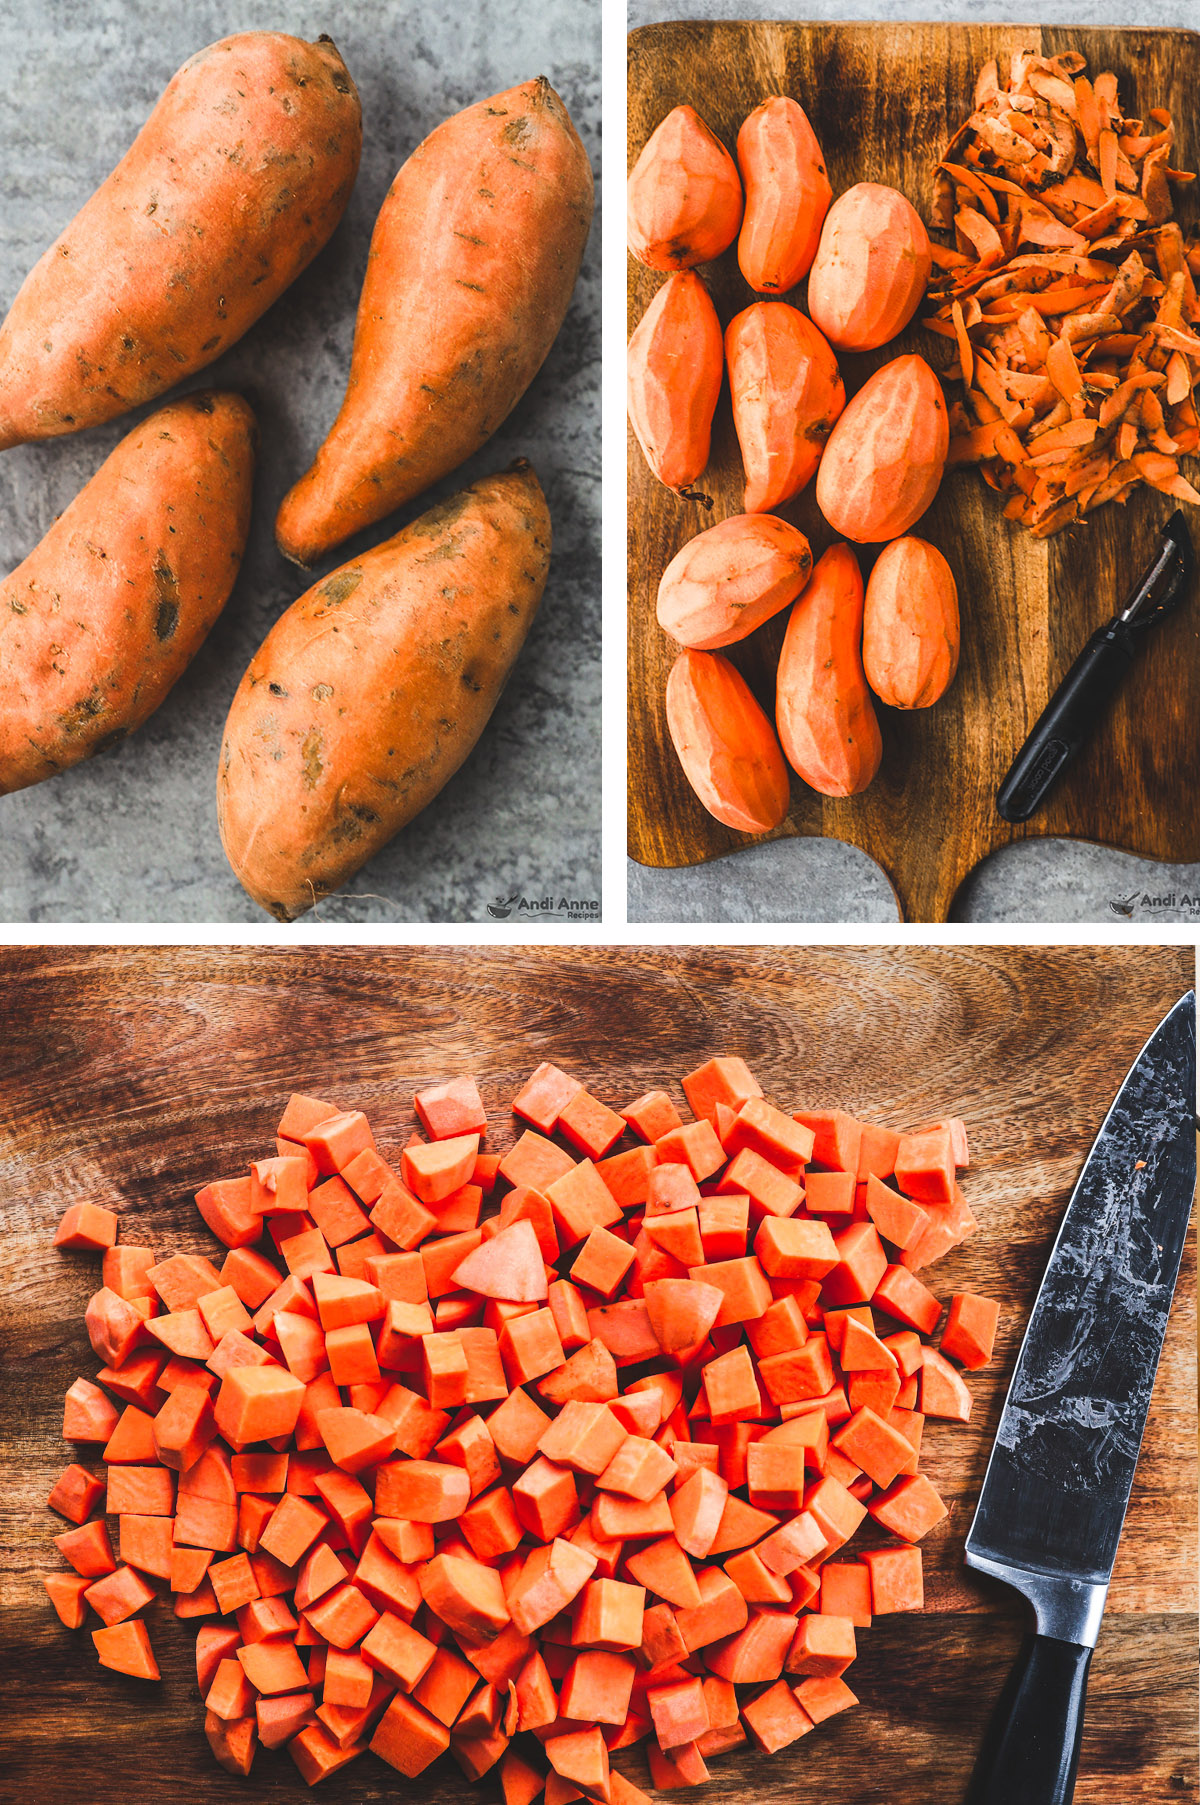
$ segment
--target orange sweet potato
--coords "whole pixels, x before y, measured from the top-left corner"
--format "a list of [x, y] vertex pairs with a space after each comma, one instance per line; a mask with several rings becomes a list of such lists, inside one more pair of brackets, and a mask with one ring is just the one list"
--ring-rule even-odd
[[667, 567], [658, 587], [657, 610], [658, 624], [680, 644], [699, 650], [714, 650], [741, 640], [795, 599], [807, 581], [813, 566], [807, 538], [787, 522], [773, 515], [750, 513], [729, 518], [690, 539]]
[[738, 261], [747, 284], [756, 291], [782, 294], [809, 272], [833, 194], [821, 150], [805, 112], [793, 98], [778, 95], [768, 98], [745, 119], [737, 137], [737, 159], [745, 190], [745, 211], [738, 243]]
[[5, 699], [0, 721], [0, 794], [15, 791], [52, 776], [131, 734], [155, 711], [190, 662], [225, 604], [238, 572], [249, 523], [256, 429], [250, 406], [235, 394], [199, 393], [168, 405], [145, 420], [123, 439], [27, 558], [0, 585], [0, 681]]
[[650, 267], [667, 270], [686, 268], [713, 260], [735, 240], [743, 215], [743, 194], [737, 168], [729, 152], [692, 107], [681, 104], [668, 113], [648, 139], [630, 173], [627, 188], [627, 238], [633, 256]]
[[683, 493], [700, 477], [709, 460], [712, 421], [722, 383], [724, 345], [717, 313], [704, 282], [692, 270], [681, 270], [672, 275], [655, 296], [630, 340], [627, 351], [628, 412], [630, 423], [653, 474], [669, 487]]
[[432, 800], [469, 754], [487, 723], [540, 602], [549, 562], [550, 525], [542, 490], [529, 466], [520, 463], [435, 507], [397, 535], [311, 587], [276, 624], [243, 677], [226, 724], [218, 775], [218, 816], [227, 857], [248, 893], [278, 920], [291, 920], [337, 888]]
[[940, 383], [927, 362], [915, 354], [894, 359], [873, 374], [851, 400], [833, 428], [818, 470], [815, 496], [822, 513], [838, 533], [858, 543], [879, 543], [904, 535], [930, 506], [939, 486], [949, 447], [948, 415]]
[[931, 266], [930, 242], [923, 223], [907, 199], [895, 189], [865, 181], [842, 193], [827, 213], [807, 286], [810, 315], [833, 345], [841, 349], [864, 350], [879, 347], [897, 335], [912, 318], [924, 294]]
[[475, 104], [444, 122], [415, 150], [393, 181], [375, 225], [357, 318], [347, 390], [340, 412], [312, 466], [285, 497], [275, 521], [278, 544], [287, 557], [309, 566], [350, 535], [420, 494], [479, 448], [510, 413], [544, 361], [567, 311], [593, 214], [593, 180], [588, 157], [561, 100], [543, 77]]
[[876, 774], [882, 753], [881, 735], [864, 676], [860, 653], [864, 592], [858, 561], [849, 545], [832, 545], [818, 562], [805, 594], [794, 604], [778, 666], [776, 717], [780, 740], [789, 763], [812, 788], [828, 796], [850, 796], [865, 790]]
[[667, 726], [685, 775], [704, 807], [719, 821], [742, 832], [763, 833], [779, 825], [787, 811], [790, 791], [786, 766], [772, 727], [738, 670], [722, 655], [688, 650], [681, 653], [668, 676], [666, 695]]
[[747, 477], [744, 506], [747, 513], [767, 511], [800, 492], [816, 473], [829, 434], [845, 406], [845, 393], [836, 358], [821, 334], [800, 311], [781, 301], [753, 303], [729, 323], [725, 340], [735, 427]]
[[0, 331], [0, 447], [69, 433], [103, 422], [155, 397], [207, 365], [237, 341], [311, 261], [337, 226], [353, 187], [361, 149], [361, 107], [353, 82], [329, 37], [310, 44], [280, 32], [247, 32], [224, 39], [193, 56], [173, 77], [125, 157], [29, 273]]
[[901, 708], [925, 708], [938, 700], [956, 674], [959, 651], [959, 615], [956, 583], [946, 559], [931, 543], [912, 535], [889, 542], [878, 559], [867, 582], [862, 647], [864, 669], [871, 688], [884, 704]]

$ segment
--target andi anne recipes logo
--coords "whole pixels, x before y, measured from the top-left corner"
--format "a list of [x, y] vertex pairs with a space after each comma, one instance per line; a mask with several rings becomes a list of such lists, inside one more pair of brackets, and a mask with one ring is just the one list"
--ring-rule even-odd
[[1192, 893], [1171, 891], [1157, 896], [1139, 889], [1127, 896], [1109, 899], [1108, 908], [1113, 915], [1123, 919], [1133, 919], [1140, 914], [1152, 916], [1167, 911], [1173, 911], [1177, 917], [1200, 917], [1200, 892]]
[[584, 899], [548, 894], [539, 898], [530, 897], [518, 892], [508, 896], [499, 895], [487, 905], [487, 914], [496, 921], [536, 918], [599, 923], [601, 910], [600, 899]]

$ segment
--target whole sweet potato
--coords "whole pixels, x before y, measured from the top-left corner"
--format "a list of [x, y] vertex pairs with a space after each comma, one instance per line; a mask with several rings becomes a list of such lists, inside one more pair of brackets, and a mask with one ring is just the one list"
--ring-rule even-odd
[[948, 411], [938, 376], [920, 355], [910, 354], [892, 360], [870, 376], [835, 421], [817, 469], [816, 496], [819, 509], [836, 532], [857, 543], [883, 543], [906, 533], [932, 504], [942, 478], [949, 447]]
[[845, 392], [835, 355], [821, 333], [799, 310], [783, 302], [757, 302], [739, 313], [726, 328], [725, 345], [734, 422], [747, 478], [743, 505], [747, 512], [768, 511], [800, 492], [816, 473], [827, 440], [845, 405]]
[[312, 466], [284, 498], [275, 523], [279, 547], [292, 560], [309, 566], [352, 533], [379, 520], [457, 467], [486, 441], [512, 410], [549, 353], [569, 305], [593, 213], [593, 180], [588, 157], [560, 98], [542, 77], [470, 107], [441, 124], [412, 154], [391, 185], [375, 226], [356, 324], [348, 384], [340, 412]]
[[0, 792], [9, 793], [52, 776], [131, 734], [158, 707], [199, 648], [229, 596], [239, 568], [249, 525], [256, 431], [253, 413], [240, 395], [198, 392], [157, 410], [125, 437], [22, 564], [0, 586]]
[[430, 510], [392, 538], [332, 573], [302, 595], [274, 626], [243, 678], [227, 719], [217, 781], [218, 818], [226, 855], [248, 894], [278, 920], [292, 920], [339, 887], [434, 798], [471, 752], [495, 706], [539, 605], [548, 570], [551, 525], [540, 485], [530, 466], [522, 461]]
[[787, 768], [772, 726], [743, 678], [730, 661], [718, 653], [684, 649], [672, 667], [667, 680], [665, 703], [668, 730], [685, 776], [704, 808], [723, 824], [745, 833], [766, 833], [777, 827], [787, 813], [790, 792]]
[[127, 154], [29, 273], [0, 331], [0, 447], [67, 434], [121, 415], [204, 367], [237, 341], [325, 245], [344, 211], [356, 177], [361, 147], [361, 110], [357, 92], [331, 39], [310, 43], [282, 33], [248, 32], [224, 39], [195, 55], [175, 74]]
[[722, 333], [716, 309], [701, 278], [692, 270], [680, 270], [671, 275], [657, 293], [632, 336], [627, 347], [627, 393], [629, 420], [653, 474], [667, 486], [684, 495], [702, 474], [709, 460], [712, 423], [722, 383], [724, 361]]
[[805, 112], [793, 98], [775, 95], [760, 104], [743, 123], [737, 138], [737, 157], [745, 192], [745, 211], [738, 243], [738, 263], [749, 286], [759, 292], [780, 294], [795, 285], [811, 267], [832, 193], [821, 149]]
[[876, 775], [882, 756], [881, 732], [864, 675], [861, 652], [864, 594], [861, 571], [851, 546], [837, 542], [824, 553], [789, 618], [777, 674], [776, 719], [780, 742], [789, 764], [811, 788], [829, 797], [847, 797], [865, 790]]
[[924, 708], [939, 700], [956, 673], [961, 642], [957, 587], [950, 567], [942, 553], [927, 541], [912, 535], [895, 539], [885, 546], [872, 570], [866, 587], [862, 647], [864, 671], [871, 687], [883, 703], [899, 708]]
[[813, 565], [808, 539], [787, 521], [769, 514], [745, 514], [727, 518], [690, 539], [669, 564], [659, 584], [656, 613], [659, 625], [680, 644], [698, 650], [714, 650], [738, 642], [795, 600], [808, 580]]
[[692, 107], [681, 104], [668, 113], [648, 139], [627, 179], [627, 243], [633, 256], [649, 267], [667, 271], [689, 267], [715, 259], [736, 238], [743, 216], [743, 194], [737, 167], [727, 148]]

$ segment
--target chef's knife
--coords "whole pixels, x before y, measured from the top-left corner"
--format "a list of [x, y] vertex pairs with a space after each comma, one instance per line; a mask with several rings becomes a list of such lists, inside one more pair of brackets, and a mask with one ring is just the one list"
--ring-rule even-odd
[[1147, 631], [1177, 605], [1190, 588], [1194, 566], [1193, 546], [1182, 510], [1176, 510], [1167, 523], [1156, 555], [1117, 615], [1093, 634], [1060, 685], [1016, 757], [997, 794], [997, 811], [1009, 823], [1025, 822], [1036, 811], [1095, 726], [1122, 680], [1128, 673]]
[[1062, 1221], [1024, 1337], [966, 1546], [967, 1565], [1008, 1582], [1033, 1605], [1037, 1621], [1001, 1698], [972, 1779], [968, 1805], [1068, 1805], [1073, 1796], [1088, 1671], [1122, 1529], [1190, 1216], [1196, 1181], [1196, 998], [1190, 991], [1162, 1021], [1130, 1069], [1092, 1146]]

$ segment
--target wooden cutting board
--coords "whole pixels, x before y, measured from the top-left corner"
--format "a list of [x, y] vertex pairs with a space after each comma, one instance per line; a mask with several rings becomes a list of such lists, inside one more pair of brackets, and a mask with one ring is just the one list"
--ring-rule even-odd
[[[14, 1805], [129, 1805], [134, 1798], [192, 1805], [307, 1797], [286, 1755], [260, 1754], [248, 1782], [215, 1768], [204, 1739], [189, 1630], [160, 1601], [148, 1613], [161, 1687], [98, 1670], [88, 1636], [60, 1627], [37, 1575], [62, 1565], [49, 1539], [64, 1526], [43, 1504], [70, 1452], [59, 1439], [63, 1391], [96, 1368], [81, 1320], [98, 1263], [50, 1245], [60, 1211], [82, 1197], [120, 1211], [123, 1238], [165, 1251], [216, 1252], [190, 1200], [199, 1183], [236, 1172], [262, 1151], [292, 1087], [367, 1108], [385, 1154], [408, 1138], [415, 1087], [463, 1069], [476, 1073], [499, 1150], [512, 1138], [508, 1099], [538, 1060], [560, 1061], [614, 1106], [665, 1083], [720, 1051], [745, 1055], [769, 1094], [787, 1106], [838, 1104], [901, 1128], [954, 1109], [969, 1121], [973, 1162], [964, 1184], [982, 1229], [932, 1272], [940, 1295], [971, 1287], [1004, 1301], [995, 1363], [970, 1381], [976, 1403], [969, 1427], [930, 1424], [923, 1463], [953, 1511], [924, 1544], [928, 1611], [876, 1621], [850, 1676], [863, 1704], [773, 1760], [745, 1753], [715, 1761], [706, 1800], [820, 1799], [823, 1805], [958, 1805], [986, 1719], [1020, 1639], [1022, 1619], [1013, 1595], [966, 1572], [961, 1551], [1029, 1306], [1078, 1168], [1126, 1070], [1162, 1014], [1195, 979], [1195, 953], [1182, 949], [619, 949], [580, 950], [41, 949], [0, 952], [0, 1119], [7, 1125], [2, 1170], [0, 1454], [5, 1505], [0, 1521], [5, 1710], [0, 1719], [0, 1797]], [[1077, 1805], [1197, 1798], [1196, 1263], [1189, 1243], [1093, 1671]], [[411, 1785], [369, 1756], [322, 1786], [321, 1797], [366, 1805], [399, 1798], [458, 1805], [465, 1783], [447, 1761]], [[619, 1764], [644, 1784], [643, 1755], [631, 1749]]]
[[[935, 708], [908, 713], [879, 708], [885, 746], [881, 772], [865, 795], [848, 800], [825, 800], [794, 777], [791, 813], [772, 837], [827, 835], [853, 843], [874, 858], [889, 877], [904, 919], [945, 921], [959, 885], [986, 854], [1025, 835], [1071, 835], [1172, 862], [1200, 859], [1200, 592], [1155, 632], [1109, 718], [1046, 807], [1026, 827], [1010, 828], [995, 811], [994, 795], [1023, 739], [1091, 632], [1108, 620], [1146, 564], [1174, 502], [1147, 488], [1046, 543], [1004, 519], [999, 500], [973, 468], [950, 472], [917, 531], [944, 550], [957, 577], [962, 615], [962, 655], [955, 683]], [[1020, 47], [1082, 51], [1092, 72], [1113, 68], [1127, 112], [1166, 106], [1177, 124], [1175, 164], [1194, 170], [1200, 158], [1194, 95], [1200, 90], [1200, 35], [1177, 31], [970, 26], [691, 22], [643, 27], [629, 39], [629, 161], [674, 106], [690, 102], [730, 148], [745, 115], [771, 93], [789, 93], [803, 104], [823, 147], [835, 195], [864, 178], [898, 187], [928, 219], [931, 164], [970, 109], [976, 71], [990, 57]], [[655, 597], [662, 570], [690, 536], [741, 509], [743, 479], [726, 386], [718, 408], [710, 467], [698, 487], [715, 501], [711, 514], [657, 484], [629, 434], [629, 851], [643, 865], [680, 866], [723, 856], [755, 841], [708, 816], [684, 779], [666, 730], [662, 697], [677, 647], [655, 625]], [[787, 611], [730, 653], [772, 716], [775, 669]], [[948, 345], [915, 324], [887, 348], [841, 359], [848, 394], [882, 363], [914, 349], [940, 369], [951, 361]], [[730, 251], [705, 270], [723, 324], [754, 299]], [[832, 540], [810, 487], [777, 511], [808, 535], [816, 558]], [[631, 332], [664, 278], [629, 258], [629, 328]], [[1195, 195], [1175, 188], [1184, 225], [1195, 218]], [[1200, 541], [1200, 515], [1189, 510], [1193, 532]]]

